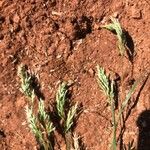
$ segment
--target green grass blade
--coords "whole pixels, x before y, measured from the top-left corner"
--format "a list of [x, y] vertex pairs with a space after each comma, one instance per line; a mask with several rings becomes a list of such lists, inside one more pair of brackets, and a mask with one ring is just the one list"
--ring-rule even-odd
[[134, 83], [126, 96], [124, 101], [123, 102], [119, 111], [118, 115], [117, 126], [119, 121], [121, 117], [121, 116], [124, 111], [124, 110], [127, 105], [129, 101], [137, 86], [138, 82], [138, 81]]

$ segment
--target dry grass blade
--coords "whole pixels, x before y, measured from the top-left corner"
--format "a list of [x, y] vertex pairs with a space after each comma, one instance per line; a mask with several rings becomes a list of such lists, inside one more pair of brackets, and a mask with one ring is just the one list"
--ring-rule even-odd
[[80, 137], [75, 133], [73, 136], [74, 146], [74, 150], [81, 150], [79, 142]]
[[123, 150], [136, 150], [134, 144], [134, 140], [132, 140], [132, 141], [128, 143], [128, 144], [123, 146]]
[[121, 55], [124, 55], [126, 43], [126, 36], [124, 32], [121, 27], [120, 23], [119, 23], [118, 19], [112, 18], [111, 16], [111, 21], [113, 22], [107, 25], [101, 27], [108, 29], [107, 30], [113, 31], [111, 32], [115, 31], [117, 35], [118, 41], [118, 47]]

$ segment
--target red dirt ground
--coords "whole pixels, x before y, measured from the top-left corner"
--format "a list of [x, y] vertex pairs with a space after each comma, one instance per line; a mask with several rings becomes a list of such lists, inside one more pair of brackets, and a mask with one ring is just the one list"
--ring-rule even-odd
[[[20, 91], [20, 82], [17, 76], [17, 67], [22, 63], [28, 65], [29, 68], [38, 75], [46, 101], [47, 106], [53, 103], [55, 99], [56, 90], [59, 84], [62, 80], [73, 82], [71, 101], [78, 102], [83, 105], [83, 112], [77, 121], [75, 131], [82, 139], [86, 150], [105, 150], [109, 149], [109, 144], [111, 140], [112, 124], [111, 126], [111, 116], [109, 107], [106, 107], [106, 98], [100, 90], [96, 80], [96, 65], [98, 64], [105, 68], [108, 73], [113, 71], [114, 75], [123, 76], [122, 88], [125, 93], [130, 89], [130, 81], [136, 80], [147, 75], [150, 71], [150, 18], [150, 4], [149, 0], [69, 0], [71, 1], [63, 0], [0, 0], [0, 73], [0, 111], [0, 150], [30, 150], [37, 149], [37, 145], [35, 140], [27, 125], [25, 113], [24, 109], [27, 103], [26, 99]], [[139, 145], [140, 133], [136, 123], [139, 116], [142, 112], [150, 108], [150, 80], [148, 78], [142, 88], [143, 81], [141, 82], [131, 100], [130, 106], [134, 106], [125, 124], [125, 131], [123, 135], [123, 140], [125, 144], [134, 139], [134, 146]], [[101, 25], [108, 23], [110, 15], [118, 18], [123, 28], [128, 32], [130, 39], [129, 43], [134, 55], [132, 62], [126, 57], [123, 58], [118, 55], [118, 50], [116, 46], [117, 39], [115, 35], [108, 31], [100, 28]], [[59, 144], [63, 147], [62, 139], [60, 137]], [[125, 95], [120, 91], [121, 98]], [[148, 145], [146, 150], [150, 149]], [[136, 149], [142, 150], [140, 147]], [[56, 145], [56, 150], [58, 149]]]

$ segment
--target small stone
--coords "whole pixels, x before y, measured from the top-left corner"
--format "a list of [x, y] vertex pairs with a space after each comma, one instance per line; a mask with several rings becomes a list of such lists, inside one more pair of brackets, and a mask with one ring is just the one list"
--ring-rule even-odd
[[68, 80], [68, 81], [67, 85], [70, 86], [72, 86], [75, 82], [72, 80]]
[[119, 16], [119, 12], [114, 12], [112, 16], [115, 18], [117, 18]]
[[13, 18], [13, 20], [15, 23], [19, 23], [20, 19], [19, 15], [17, 14], [15, 14]]
[[16, 102], [17, 103], [15, 103], [17, 108], [23, 107], [25, 104], [25, 102], [24, 97], [20, 97], [22, 98], [18, 98]]
[[95, 73], [95, 72], [91, 67], [88, 72], [89, 72], [90, 76], [94, 77]]
[[142, 18], [142, 14], [140, 9], [139, 9], [135, 6], [133, 6], [131, 10], [131, 12], [132, 18], [137, 19], [141, 19]]
[[59, 55], [56, 56], [57, 59], [59, 59], [63, 56], [59, 54]]
[[30, 2], [31, 4], [35, 4], [37, 2], [35, 0], [31, 0]]
[[27, 122], [25, 120], [23, 123], [22, 121], [22, 126], [27, 125]]

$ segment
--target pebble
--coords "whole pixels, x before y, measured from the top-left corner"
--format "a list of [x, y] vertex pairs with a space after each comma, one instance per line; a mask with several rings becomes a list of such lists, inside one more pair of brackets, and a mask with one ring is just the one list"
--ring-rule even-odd
[[19, 15], [17, 14], [15, 14], [13, 18], [13, 20], [15, 23], [19, 23], [20, 19]]
[[23, 107], [25, 104], [25, 102], [24, 97], [19, 97], [21, 98], [18, 98], [15, 104], [17, 108]]
[[131, 14], [132, 18], [137, 19], [141, 19], [142, 18], [142, 14], [140, 9], [138, 8], [136, 7], [138, 6], [133, 6], [131, 10]]
[[90, 67], [89, 71], [88, 71], [91, 77], [94, 77], [95, 73], [95, 71], [91, 68]]

